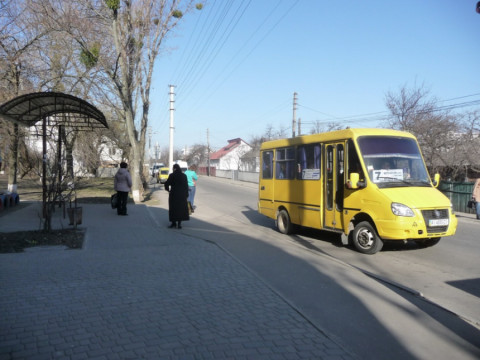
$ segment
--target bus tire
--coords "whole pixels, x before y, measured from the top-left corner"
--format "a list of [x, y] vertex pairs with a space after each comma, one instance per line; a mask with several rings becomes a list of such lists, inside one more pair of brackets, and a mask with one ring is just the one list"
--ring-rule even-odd
[[353, 231], [352, 241], [356, 249], [360, 252], [366, 254], [374, 254], [381, 250], [383, 246], [383, 242], [372, 225], [367, 221], [362, 221], [356, 225]]
[[434, 238], [427, 238], [429, 239], [415, 241], [417, 245], [424, 248], [433, 246], [439, 243], [441, 239], [441, 237], [438, 237]]
[[290, 220], [290, 218], [288, 213], [285, 209], [281, 209], [283, 210], [278, 211], [276, 221], [276, 226], [279, 231], [280, 232], [287, 235], [292, 233], [293, 229], [293, 225]]

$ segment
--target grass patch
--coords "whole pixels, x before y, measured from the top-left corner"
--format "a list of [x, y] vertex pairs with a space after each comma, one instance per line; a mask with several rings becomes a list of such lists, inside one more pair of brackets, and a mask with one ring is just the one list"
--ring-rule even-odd
[[0, 253], [14, 253], [23, 252], [25, 248], [40, 246], [50, 246], [63, 245], [71, 249], [82, 249], [85, 232], [83, 229], [63, 229], [61, 230], [53, 230], [48, 232], [44, 231], [22, 231], [7, 233], [0, 233]]
[[113, 178], [79, 178], [76, 183], [76, 194], [78, 202], [87, 203], [109, 203], [111, 195], [115, 192], [114, 189], [114, 182]]
[[[72, 249], [82, 249], [84, 238], [84, 230], [80, 229], [68, 229], [54, 230], [47, 232], [42, 230], [32, 231], [22, 231], [7, 233], [0, 233], [0, 253], [6, 253], [23, 252], [25, 248], [36, 246], [64, 245]], [[88, 178], [77, 178], [75, 184], [75, 191], [77, 199], [77, 203], [84, 203], [109, 204], [111, 196], [114, 192], [114, 178], [96, 178], [90, 177]], [[17, 180], [17, 189], [20, 199], [20, 203], [13, 207], [4, 210], [0, 212], [0, 216], [6, 216], [27, 206], [29, 201], [42, 201], [42, 185], [38, 177], [27, 177]], [[153, 192], [161, 190], [153, 184], [153, 187], [145, 189], [144, 196], [142, 203], [148, 206], [156, 206], [160, 204], [159, 200], [153, 198]], [[2, 174], [0, 177], [0, 190], [7, 188], [7, 176]], [[133, 203], [133, 199], [129, 195], [129, 203]]]

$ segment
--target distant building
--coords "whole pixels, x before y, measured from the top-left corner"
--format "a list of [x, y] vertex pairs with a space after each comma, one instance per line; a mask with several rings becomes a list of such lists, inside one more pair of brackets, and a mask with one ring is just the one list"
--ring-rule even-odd
[[210, 166], [220, 170], [242, 170], [241, 161], [242, 156], [249, 152], [252, 148], [251, 146], [240, 138], [228, 140], [228, 144], [210, 155]]
[[[95, 152], [91, 154], [83, 152], [75, 146], [73, 150], [73, 172], [75, 176], [91, 176], [94, 168], [104, 174], [104, 169], [111, 168], [105, 176], [113, 176], [114, 172], [119, 165], [123, 158], [122, 156], [123, 152], [110, 138], [103, 136], [97, 141]], [[46, 142], [47, 148], [47, 158], [50, 162], [51, 167], [57, 158], [58, 134], [58, 129], [54, 127], [47, 127], [47, 132], [49, 135]], [[41, 156], [43, 149], [43, 143], [41, 138], [39, 137], [37, 129], [32, 127], [27, 134], [25, 141], [28, 148]], [[66, 167], [66, 146], [62, 141], [62, 156], [63, 166]]]
[[99, 145], [98, 149], [101, 165], [103, 167], [118, 167], [120, 163], [123, 159], [123, 151], [109, 138], [105, 136], [102, 136], [101, 142]]
[[239, 170], [247, 172], [259, 172], [260, 165], [259, 156], [259, 149], [257, 148], [252, 148], [252, 149], [245, 153], [241, 158], [241, 163], [240, 168]]

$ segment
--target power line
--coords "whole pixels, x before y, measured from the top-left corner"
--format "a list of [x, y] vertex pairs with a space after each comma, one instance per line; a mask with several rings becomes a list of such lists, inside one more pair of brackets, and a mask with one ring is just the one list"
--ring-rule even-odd
[[[242, 18], [251, 2], [251, 0], [242, 8], [238, 7], [232, 19], [223, 33], [219, 38], [211, 49], [208, 55], [204, 57], [202, 65], [196, 64], [197, 65], [196, 69], [200, 69], [202, 71], [197, 71], [193, 76], [188, 78], [189, 80], [188, 86], [191, 88], [186, 88], [190, 91], [184, 91], [186, 97], [191, 90], [190, 90], [194, 84], [197, 84], [203, 77], [211, 66], [221, 50], [224, 46], [231, 35], [233, 31], [236, 27], [241, 18]], [[237, 21], [233, 22], [234, 18]]]
[[[251, 2], [251, 0], [247, 2], [241, 1], [225, 26], [224, 25], [233, 6], [231, 2], [225, 3], [229, 7], [224, 6], [220, 12], [216, 12], [209, 24], [214, 24], [207, 27], [203, 26], [195, 44], [202, 44], [200, 50], [196, 49], [191, 51], [187, 61], [184, 61], [180, 79], [174, 79], [170, 82], [177, 84], [177, 93], [179, 97], [178, 104], [181, 105], [182, 99], [186, 99], [213, 64], [221, 50], [228, 41], [240, 20], [244, 17], [245, 13]], [[196, 101], [190, 101], [192, 108], [203, 99], [212, 96], [218, 89], [251, 54], [279, 24], [299, 1], [298, 0], [289, 7], [275, 23], [268, 29], [264, 35], [242, 59], [238, 62], [239, 55], [247, 46], [250, 43], [258, 37], [259, 30], [267, 24], [267, 20], [272, 17], [278, 8], [281, 2], [277, 2], [274, 8], [266, 17], [262, 19], [261, 24], [245, 42], [231, 59], [224, 67], [208, 87], [209, 93], [203, 92]], [[233, 68], [228, 75], [224, 76], [224, 73], [233, 66]], [[222, 33], [218, 38], [217, 35], [222, 29]], [[196, 52], [195, 60], [193, 60], [194, 52]], [[235, 60], [237, 60], [237, 64], [233, 65]]]
[[[200, 51], [196, 53], [195, 60], [190, 62], [189, 66], [189, 70], [183, 74], [182, 78], [178, 81], [179, 87], [183, 87], [188, 88], [188, 83], [192, 82], [192, 78], [196, 77], [200, 70], [202, 69], [201, 62], [204, 62], [205, 55], [210, 46], [213, 42], [218, 32], [226, 18], [230, 10], [233, 5], [232, 0], [227, 1], [229, 2], [225, 2], [221, 12], [217, 13], [218, 15], [216, 19], [214, 18], [210, 23], [207, 30], [208, 31], [207, 36], [204, 37], [205, 41], [198, 41], [197, 44], [202, 45]], [[187, 82], [187, 86], [184, 86], [185, 82]], [[217, 45], [214, 45], [214, 50]]]
[[[278, 15], [278, 10], [283, 0], [273, 3], [274, 5], [251, 34], [239, 48], [214, 79], [208, 87], [209, 91], [205, 91], [195, 98], [189, 96], [198, 85], [200, 80], [204, 77], [215, 61], [243, 17], [250, 5], [251, 1], [241, 1], [237, 2], [231, 0], [219, 3], [223, 5], [215, 11], [209, 11], [205, 16], [201, 13], [195, 24], [194, 31], [189, 38], [180, 60], [173, 73], [174, 75], [170, 82], [176, 84], [177, 100], [177, 107], [181, 107], [188, 97], [189, 107], [193, 107], [207, 97], [211, 97], [219, 88], [267, 37], [292, 10], [299, 0], [290, 5], [286, 10]], [[167, 111], [161, 111], [161, 119], [157, 122], [163, 127], [168, 121]], [[167, 89], [162, 94], [162, 103], [168, 104]], [[217, 9], [217, 0], [211, 4], [213, 10]], [[241, 54], [248, 50], [250, 45], [250, 49], [242, 59]], [[265, 29], [262, 37], [260, 32]], [[228, 73], [229, 68], [233, 69]], [[257, 41], [251, 46], [256, 39]]]
[[[212, 89], [208, 94], [204, 94], [203, 98], [211, 97], [221, 86], [227, 79], [231, 77], [241, 64], [243, 64], [258, 47], [268, 36], [280, 23], [291, 11], [297, 4], [300, 1], [298, 0], [292, 4], [274, 24], [268, 30], [245, 56], [236, 64], [226, 76], [222, 78], [219, 76], [209, 88]], [[277, 3], [277, 5], [262, 22], [261, 24], [248, 40], [244, 44], [228, 64], [233, 63], [233, 60], [237, 58], [237, 54], [244, 48], [257, 33], [259, 29], [263, 27], [263, 25], [267, 23], [267, 20], [271, 17], [281, 3]], [[228, 65], [222, 70], [221, 75], [227, 70]], [[197, 103], [201, 101], [198, 99]]]
[[[349, 116], [343, 117], [336, 117], [312, 108], [299, 104], [298, 106], [312, 111], [320, 113], [329, 117], [328, 119], [323, 119], [316, 122], [302, 121], [303, 124], [328, 123], [334, 121], [340, 121], [348, 123], [357, 122], [362, 122], [383, 121], [388, 119], [392, 114], [388, 111], [383, 111]], [[480, 105], [480, 99], [466, 102], [463, 102], [447, 105], [438, 106], [428, 110], [415, 112], [415, 114], [419, 114], [431, 112], [445, 111], [450, 110], [478, 105]], [[480, 95], [480, 93], [475, 93], [477, 94], [472, 94], [453, 98], [445, 100], [440, 100], [434, 103], [437, 104], [472, 97]]]

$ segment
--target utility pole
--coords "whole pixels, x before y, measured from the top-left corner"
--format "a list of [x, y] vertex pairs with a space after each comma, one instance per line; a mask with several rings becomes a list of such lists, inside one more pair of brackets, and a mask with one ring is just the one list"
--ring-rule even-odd
[[169, 96], [170, 94], [170, 123], [169, 144], [169, 161], [168, 165], [171, 173], [173, 170], [173, 149], [174, 121], [174, 104], [175, 100], [174, 85], [169, 85], [170, 89]]
[[296, 120], [297, 100], [297, 94], [298, 93], [294, 92], [293, 103], [293, 111], [292, 128], [292, 137], [295, 137]]
[[209, 135], [209, 130], [207, 127], [207, 176], [210, 176], [210, 152]]
[[158, 142], [157, 141], [154, 147], [155, 160], [155, 164], [159, 162], [160, 152], [160, 147]]
[[299, 118], [298, 123], [298, 136], [302, 135], [301, 134], [301, 118]]

